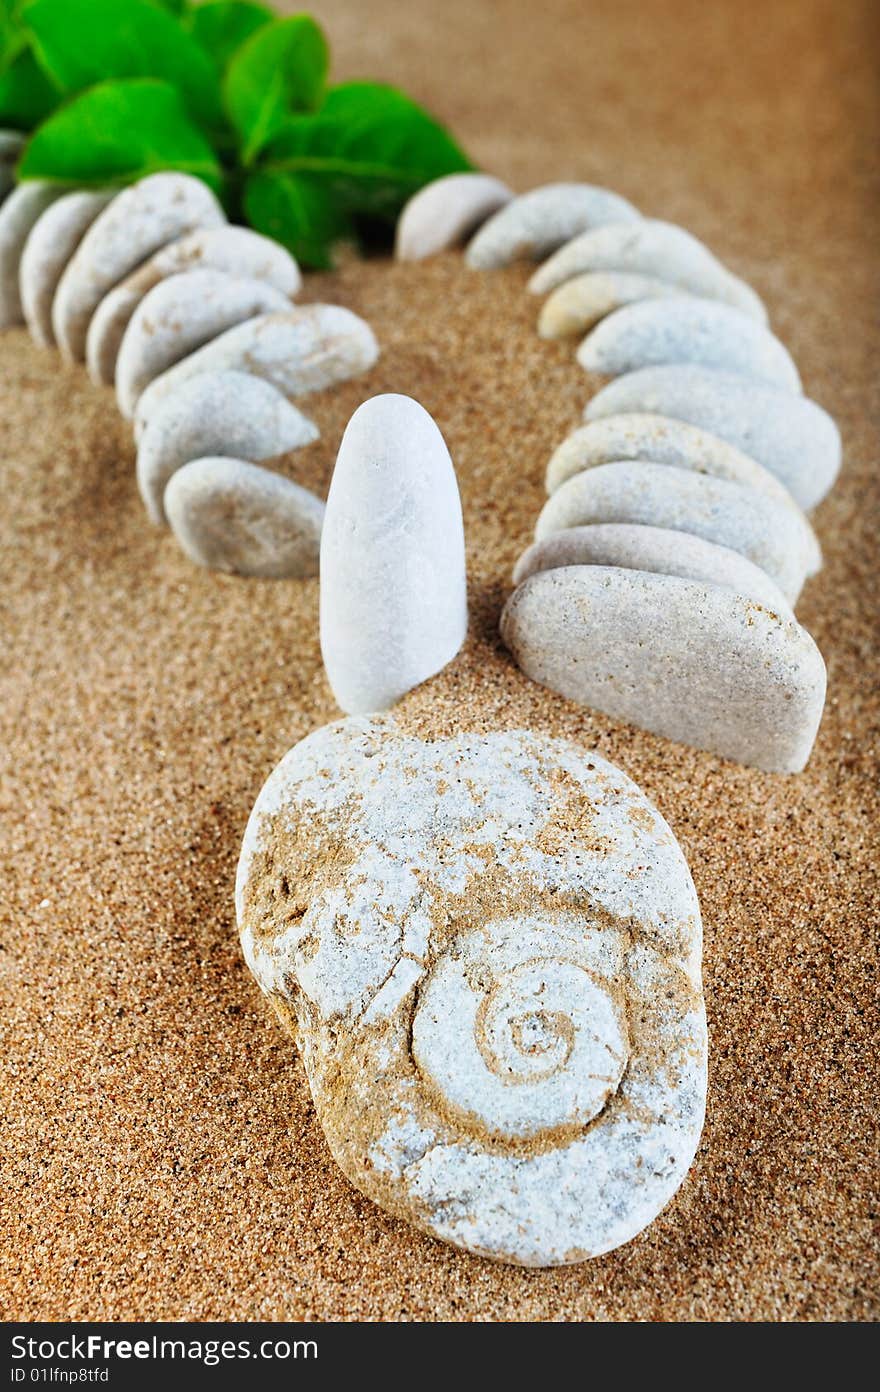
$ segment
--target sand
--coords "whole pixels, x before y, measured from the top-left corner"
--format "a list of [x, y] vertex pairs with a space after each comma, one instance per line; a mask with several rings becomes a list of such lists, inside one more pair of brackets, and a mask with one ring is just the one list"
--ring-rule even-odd
[[495, 627], [513, 564], [540, 510], [545, 462], [600, 381], [584, 377], [567, 345], [541, 342], [521, 267], [491, 277], [469, 272], [454, 254], [425, 266], [358, 265], [308, 282], [307, 298], [334, 298], [370, 318], [384, 347], [372, 374], [311, 402], [323, 439], [284, 466], [299, 481], [324, 490], [346, 418], [369, 393], [410, 392], [438, 418], [460, 475], [468, 540], [473, 628], [461, 658], [404, 703], [406, 722], [425, 731], [521, 725], [565, 736], [620, 763], [669, 819], [689, 859], [702, 904], [712, 1056], [708, 1121], [692, 1175], [664, 1215], [628, 1247], [581, 1267], [530, 1273], [457, 1253], [385, 1215], [348, 1185], [329, 1158], [296, 1055], [246, 972], [233, 930], [232, 883], [242, 829], [262, 780], [291, 743], [336, 714], [318, 657], [316, 583], [243, 581], [196, 570], [146, 519], [135, 487], [132, 444], [111, 397], [14, 330], [0, 338], [3, 662], [0, 670], [3, 1122], [0, 1170], [0, 1316], [33, 1319], [847, 1320], [876, 1318], [879, 1304], [870, 1218], [876, 1198], [877, 727], [876, 628], [878, 261], [876, 144], [880, 122], [875, 6], [826, 0], [787, 4], [553, 0], [352, 5], [335, 0], [320, 7], [336, 46], [336, 73], [394, 78], [446, 116], [484, 166], [521, 187], [557, 177], [609, 183], [649, 213], [685, 223], [757, 286], [814, 396], [840, 419], [846, 447], [843, 478], [815, 517], [827, 561], [798, 608], [829, 662], [829, 699], [815, 754], [802, 777], [765, 776], [649, 736], [568, 703], [527, 682], [500, 647]]

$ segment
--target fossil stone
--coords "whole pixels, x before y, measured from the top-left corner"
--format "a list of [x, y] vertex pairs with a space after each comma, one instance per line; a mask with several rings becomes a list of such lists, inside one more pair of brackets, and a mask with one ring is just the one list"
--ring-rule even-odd
[[722, 586], [756, 601], [777, 614], [791, 616], [791, 607], [779, 587], [765, 571], [738, 552], [690, 533], [637, 524], [599, 523], [569, 528], [552, 534], [528, 548], [518, 560], [513, 573], [514, 584], [518, 585], [534, 573], [574, 565], [599, 565], [672, 575]]
[[24, 322], [19, 281], [20, 264], [25, 245], [33, 228], [49, 206], [61, 196], [64, 191], [59, 186], [41, 181], [27, 181], [16, 186], [3, 201], [0, 207], [0, 329]]
[[145, 296], [131, 317], [118, 353], [115, 378], [117, 401], [121, 412], [128, 420], [133, 417], [139, 397], [151, 382], [182, 359], [229, 329], [263, 314], [286, 311], [290, 306], [289, 297], [265, 282], [237, 277], [212, 269], [194, 269], [164, 279]]
[[45, 348], [55, 343], [52, 325], [52, 304], [63, 271], [88, 229], [116, 194], [112, 191], [83, 191], [69, 192], [51, 202], [33, 226], [22, 251], [19, 272], [19, 288], [24, 319], [34, 340]]
[[352, 1183], [384, 1208], [439, 1238], [481, 1255], [528, 1266], [560, 1265], [599, 1255], [627, 1241], [649, 1224], [682, 1184], [696, 1150], [705, 1109], [707, 1039], [700, 977], [701, 927], [698, 902], [684, 858], [668, 826], [638, 788], [616, 767], [567, 743], [518, 730], [429, 741], [405, 735], [392, 717], [349, 719], [316, 731], [287, 754], [266, 782], [247, 825], [236, 884], [237, 915], [247, 964], [297, 1043], [330, 1151]]
[[761, 463], [781, 480], [801, 507], [808, 510], [820, 502], [836, 480], [840, 465], [841, 446], [837, 425], [824, 410], [808, 398], [758, 383], [728, 372], [690, 365], [643, 368], [610, 382], [588, 403], [584, 418], [589, 421], [622, 413], [650, 413], [676, 418], [713, 433]]
[[261, 315], [232, 328], [155, 378], [139, 399], [135, 415], [138, 440], [158, 402], [185, 381], [204, 372], [232, 370], [246, 372], [267, 380], [286, 396], [298, 396], [325, 388], [367, 371], [377, 361], [379, 349], [369, 324], [342, 306], [313, 303], [284, 312]]
[[278, 243], [248, 228], [230, 225], [221, 225], [195, 231], [167, 244], [105, 295], [96, 309], [89, 325], [86, 343], [86, 362], [92, 380], [97, 384], [111, 385], [114, 381], [118, 351], [131, 317], [146, 294], [169, 276], [196, 269], [222, 271], [240, 278], [263, 281], [291, 299], [300, 289], [301, 277], [298, 266], [289, 252]]
[[397, 223], [395, 253], [397, 259], [403, 261], [418, 261], [454, 247], [485, 222], [488, 217], [510, 201], [513, 195], [510, 189], [498, 179], [482, 173], [456, 173], [434, 180], [416, 193], [403, 208]]
[[313, 493], [267, 468], [226, 456], [201, 458], [188, 463], [174, 473], [165, 491], [164, 509], [173, 533], [189, 558], [201, 566], [245, 576], [273, 579], [300, 578], [317, 574], [324, 505]]
[[547, 339], [555, 339], [586, 332], [607, 316], [626, 305], [651, 299], [666, 298], [689, 293], [676, 285], [645, 275], [611, 270], [606, 272], [593, 272], [580, 275], [558, 287], [546, 300], [539, 315], [538, 328], [540, 336]]
[[540, 571], [527, 579], [509, 598], [501, 617], [501, 636], [527, 676], [568, 698], [658, 734], [767, 771], [798, 772], [806, 765], [823, 711], [826, 679], [824, 661], [809, 634], [795, 621], [725, 587], [663, 574], [591, 565]]
[[610, 375], [618, 375], [649, 366], [690, 363], [734, 373], [783, 389], [801, 393], [799, 373], [787, 349], [766, 327], [733, 307], [693, 296], [647, 301], [622, 307], [594, 328], [579, 347], [576, 359], [585, 370]]
[[268, 382], [240, 371], [207, 372], [187, 380], [158, 404], [143, 435], [137, 453], [137, 482], [151, 520], [158, 525], [166, 524], [163, 500], [166, 487], [173, 474], [184, 465], [200, 457], [228, 455], [255, 463], [306, 445], [319, 438], [317, 427]]
[[53, 329], [57, 343], [66, 359], [84, 360], [86, 337], [91, 318], [104, 296], [139, 265], [167, 243], [195, 229], [220, 225], [227, 221], [215, 196], [201, 180], [182, 173], [162, 172], [148, 176], [121, 192], [92, 224], [61, 277], [53, 306]]
[[465, 259], [472, 268], [485, 270], [505, 266], [519, 260], [540, 260], [585, 229], [606, 223], [636, 221], [641, 217], [638, 211], [622, 197], [606, 189], [579, 183], [560, 183], [542, 186], [515, 198], [491, 217], [480, 229], [468, 245]]
[[338, 705], [349, 714], [387, 709], [409, 690], [443, 668], [456, 655], [466, 635], [467, 613], [464, 535], [457, 479], [443, 437], [429, 414], [418, 403], [405, 396], [390, 394], [369, 399], [352, 416], [342, 440], [330, 486], [321, 550], [320, 635], [325, 668]]
[[563, 246], [534, 273], [528, 288], [535, 294], [544, 294], [587, 272], [624, 272], [656, 278], [694, 294], [730, 304], [763, 323], [767, 322], [767, 310], [753, 289], [729, 271], [704, 244], [683, 228], [659, 220], [643, 219], [636, 223], [631, 221], [611, 223], [586, 231]]
[[794, 510], [739, 484], [672, 466], [637, 462], [621, 462], [597, 466], [572, 477], [549, 498], [536, 523], [535, 536], [539, 541], [566, 528], [596, 523], [632, 523], [686, 532], [739, 552], [768, 573], [793, 605], [810, 570], [811, 558], [802, 520]]

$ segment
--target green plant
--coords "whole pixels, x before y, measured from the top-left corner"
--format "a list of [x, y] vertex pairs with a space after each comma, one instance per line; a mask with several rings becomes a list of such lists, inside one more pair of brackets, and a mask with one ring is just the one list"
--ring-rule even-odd
[[329, 266], [333, 244], [390, 227], [407, 198], [432, 178], [473, 167], [457, 143], [422, 107], [397, 89], [368, 81], [328, 86], [329, 50], [322, 29], [310, 15], [279, 18], [263, 4], [247, 0], [212, 0], [193, 6], [182, 0], [0, 0], [0, 124], [31, 132], [17, 172], [22, 179], [37, 178], [78, 186], [129, 182], [161, 169], [187, 170], [216, 188], [230, 213], [287, 245], [304, 265]]

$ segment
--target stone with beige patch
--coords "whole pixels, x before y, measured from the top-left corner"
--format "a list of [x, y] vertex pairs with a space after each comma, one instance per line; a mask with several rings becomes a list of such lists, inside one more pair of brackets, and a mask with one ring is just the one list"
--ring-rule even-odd
[[261, 791], [247, 826], [237, 875], [236, 904], [244, 955], [253, 974], [297, 1044], [329, 1148], [350, 1181], [379, 1205], [436, 1237], [488, 1258], [534, 1267], [562, 1265], [600, 1255], [630, 1240], [653, 1220], [683, 1183], [699, 1139], [705, 1109], [707, 1040], [700, 971], [701, 915], [688, 867], [669, 827], [636, 786], [615, 767], [571, 744], [520, 730], [429, 741], [407, 735], [393, 718], [359, 717], [324, 727], [290, 750]]
[[628, 272], [612, 271], [586, 273], [566, 282], [552, 293], [545, 302], [539, 315], [538, 332], [543, 339], [556, 339], [583, 333], [617, 310], [629, 304], [651, 299], [666, 298], [689, 293], [676, 285], [648, 276]]
[[823, 658], [808, 632], [790, 618], [727, 588], [670, 575], [591, 565], [540, 571], [524, 581], [508, 600], [501, 618], [501, 635], [523, 673], [569, 699], [654, 733], [766, 771], [794, 773], [803, 769], [811, 752], [824, 707], [826, 676]]

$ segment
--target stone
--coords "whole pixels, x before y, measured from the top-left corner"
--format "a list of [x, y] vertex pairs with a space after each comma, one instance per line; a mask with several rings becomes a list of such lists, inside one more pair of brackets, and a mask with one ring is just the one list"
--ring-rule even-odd
[[594, 328], [583, 341], [577, 353], [578, 363], [587, 371], [616, 376], [650, 366], [690, 363], [734, 373], [792, 392], [801, 393], [800, 376], [787, 348], [764, 326], [735, 308], [709, 300], [691, 296], [663, 300], [646, 301], [619, 309]]
[[395, 248], [395, 257], [401, 261], [419, 261], [459, 245], [465, 237], [471, 234], [495, 212], [513, 199], [512, 191], [497, 178], [481, 173], [456, 173], [436, 179], [421, 189], [406, 203], [397, 222]]
[[138, 399], [150, 383], [181, 360], [231, 328], [266, 313], [286, 311], [290, 306], [289, 297], [265, 282], [237, 277], [211, 269], [195, 269], [166, 278], [147, 293], [131, 317], [118, 353], [115, 378], [117, 401], [121, 413], [130, 420], [134, 415]]
[[19, 289], [24, 320], [34, 340], [42, 347], [52, 347], [55, 341], [52, 325], [52, 306], [61, 275], [87, 230], [116, 194], [111, 191], [91, 191], [84, 190], [67, 193], [50, 203], [31, 229], [22, 252], [19, 270]]
[[827, 494], [839, 473], [841, 453], [840, 435], [834, 420], [812, 400], [725, 372], [691, 365], [644, 368], [608, 383], [589, 403], [584, 412], [586, 421], [632, 412], [657, 414], [685, 421], [719, 437], [753, 458], [781, 480], [801, 508], [810, 510]]
[[215, 196], [201, 180], [186, 174], [160, 171], [123, 190], [92, 224], [61, 277], [53, 306], [53, 332], [65, 359], [83, 361], [89, 323], [102, 298], [116, 285], [164, 245], [193, 230], [225, 224], [226, 218]]
[[0, 204], [0, 329], [22, 323], [24, 317], [20, 294], [19, 279], [20, 263], [25, 245], [34, 226], [50, 205], [65, 191], [57, 185], [35, 180], [18, 184]]
[[589, 229], [563, 246], [535, 272], [529, 284], [532, 293], [544, 294], [586, 272], [624, 272], [656, 278], [696, 295], [727, 303], [765, 324], [768, 318], [765, 306], [752, 288], [729, 271], [704, 244], [683, 228], [660, 220], [643, 219], [638, 222], [624, 221]]
[[0, 204], [4, 200], [15, 184], [15, 168], [24, 147], [25, 141], [24, 135], [20, 131], [5, 129], [0, 129]]
[[711, 433], [672, 418], [648, 414], [631, 413], [605, 417], [590, 422], [572, 433], [554, 452], [547, 469], [546, 484], [548, 494], [552, 493], [569, 478], [589, 468], [612, 462], [635, 461], [669, 465], [728, 480], [752, 489], [790, 508], [797, 518], [808, 574], [816, 574], [822, 567], [822, 555], [818, 540], [808, 520], [780, 480], [751, 458]]
[[795, 621], [725, 587], [672, 576], [590, 565], [542, 571], [529, 577], [511, 596], [502, 614], [501, 631], [506, 644], [525, 675], [566, 697], [662, 736], [768, 772], [800, 772], [808, 760], [823, 711], [826, 681], [824, 661], [809, 634]]
[[567, 528], [597, 523], [631, 523], [685, 532], [739, 552], [768, 573], [793, 605], [809, 572], [810, 556], [805, 548], [804, 533], [793, 510], [740, 484], [668, 465], [626, 461], [597, 466], [569, 479], [547, 501], [536, 523], [535, 537], [537, 541]]
[[317, 427], [268, 382], [242, 372], [225, 371], [201, 374], [186, 381], [158, 405], [142, 437], [137, 453], [137, 478], [139, 489], [152, 523], [167, 525], [163, 500], [166, 487], [174, 472], [199, 457], [228, 455], [251, 462], [268, 459], [312, 443], [319, 435]]
[[136, 410], [136, 439], [140, 437], [157, 403], [185, 381], [206, 371], [240, 370], [267, 380], [286, 396], [295, 397], [323, 389], [366, 372], [377, 361], [379, 349], [369, 324], [342, 306], [313, 303], [281, 313], [263, 314], [231, 328], [157, 377], [141, 395]]
[[606, 189], [579, 183], [561, 183], [542, 186], [515, 198], [483, 224], [467, 247], [466, 260], [471, 268], [485, 270], [505, 266], [519, 260], [540, 260], [584, 230], [606, 223], [634, 222], [640, 219], [640, 214], [626, 199]]
[[791, 608], [783, 593], [766, 572], [738, 552], [686, 532], [636, 524], [600, 523], [569, 528], [551, 535], [529, 547], [518, 560], [513, 573], [514, 584], [519, 585], [532, 574], [567, 566], [594, 565], [666, 574], [722, 586], [757, 602], [775, 613], [790, 616]]
[[318, 730], [290, 751], [267, 780], [248, 822], [237, 874], [236, 907], [245, 961], [297, 1045], [329, 1149], [350, 1182], [380, 1206], [446, 1242], [485, 1257], [531, 1267], [571, 1264], [614, 1249], [644, 1230], [681, 1187], [697, 1148], [705, 1109], [707, 1039], [700, 971], [700, 909], [686, 862], [667, 823], [621, 770], [572, 744], [521, 730], [429, 740], [409, 736], [389, 717], [345, 720]]
[[238, 575], [268, 579], [301, 578], [317, 575], [324, 504], [311, 492], [271, 470], [229, 456], [199, 458], [175, 471], [164, 494], [164, 510], [173, 533], [188, 557], [201, 566]]
[[627, 272], [608, 271], [586, 273], [566, 282], [553, 291], [543, 305], [538, 322], [538, 333], [544, 339], [555, 339], [583, 333], [610, 314], [626, 305], [650, 299], [671, 297], [688, 293], [675, 285], [655, 278]]
[[433, 419], [418, 403], [405, 396], [390, 394], [371, 398], [357, 409], [345, 430], [330, 485], [321, 550], [320, 633], [324, 666], [338, 706], [348, 714], [386, 710], [414, 687], [447, 665], [458, 652], [468, 630], [464, 538], [458, 485], [449, 452]]
[[118, 351], [131, 317], [146, 294], [167, 277], [196, 269], [223, 271], [240, 278], [262, 281], [291, 300], [301, 287], [301, 274], [293, 256], [278, 243], [248, 228], [230, 225], [221, 225], [195, 231], [168, 243], [105, 295], [96, 309], [89, 325], [86, 342], [86, 363], [92, 380], [98, 385], [114, 384]]

